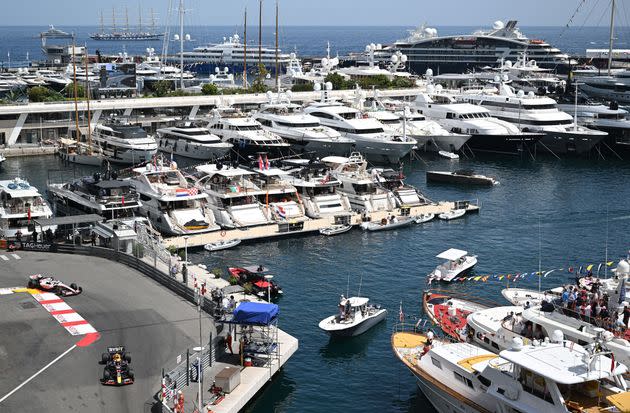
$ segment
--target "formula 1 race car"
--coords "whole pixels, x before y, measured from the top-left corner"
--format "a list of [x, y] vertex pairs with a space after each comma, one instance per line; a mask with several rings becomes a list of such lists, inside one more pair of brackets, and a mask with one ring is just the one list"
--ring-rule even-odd
[[33, 288], [48, 292], [50, 292], [63, 297], [77, 295], [82, 292], [82, 288], [75, 283], [67, 285], [58, 280], [57, 280], [52, 277], [47, 277], [40, 274], [36, 274], [29, 277], [28, 288]]
[[105, 365], [103, 372], [103, 376], [100, 381], [104, 385], [109, 385], [118, 386], [132, 384], [134, 383], [134, 372], [130, 367], [131, 359], [130, 354], [126, 352], [124, 346], [117, 346], [115, 347], [108, 347], [107, 352], [102, 354], [102, 358], [99, 364]]

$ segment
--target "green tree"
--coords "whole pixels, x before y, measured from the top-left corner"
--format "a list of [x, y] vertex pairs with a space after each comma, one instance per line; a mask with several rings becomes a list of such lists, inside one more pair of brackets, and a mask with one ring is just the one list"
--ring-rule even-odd
[[366, 77], [360, 79], [358, 83], [362, 89], [368, 89], [374, 87], [378, 89], [385, 89], [390, 88], [391, 84], [389, 78], [385, 75], [375, 75]]
[[29, 89], [28, 93], [28, 97], [30, 102], [44, 102], [57, 101], [64, 100], [64, 98], [61, 94], [57, 92], [42, 86], [37, 86]]
[[265, 84], [265, 80], [268, 72], [263, 64], [258, 64], [258, 75], [253, 83], [249, 89], [251, 93], [265, 93], [268, 89]]
[[304, 83], [300, 84], [296, 84], [291, 87], [292, 92], [303, 92], [314, 91], [313, 86], [315, 86], [311, 83]]
[[337, 73], [329, 73], [326, 77], [324, 81], [325, 83], [330, 82], [333, 86], [333, 90], [342, 90], [350, 88], [350, 82], [347, 82], [344, 78], [344, 77]]
[[153, 85], [152, 89], [156, 97], [162, 97], [166, 96], [169, 92], [173, 90], [173, 84], [171, 81], [165, 80], [159, 80], [153, 84]]
[[411, 88], [415, 86], [415, 81], [412, 79], [404, 77], [396, 76], [392, 82], [391, 81], [391, 86], [394, 88]]
[[201, 91], [203, 95], [217, 95], [219, 94], [219, 90], [217, 86], [215, 84], [211, 83], [207, 83], [202, 86]]
[[[74, 83], [69, 83], [71, 84], [66, 85], [62, 92], [63, 92], [64, 96], [68, 98], [73, 99], [74, 97]], [[84, 97], [85, 96], [85, 92], [84, 87], [83, 85], [77, 82], [77, 96], [79, 99]]]

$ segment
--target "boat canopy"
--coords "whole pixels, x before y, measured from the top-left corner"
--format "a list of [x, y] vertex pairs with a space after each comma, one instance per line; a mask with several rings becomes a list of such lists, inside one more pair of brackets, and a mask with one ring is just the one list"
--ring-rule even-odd
[[462, 258], [468, 254], [467, 251], [452, 248], [443, 252], [436, 256], [438, 258], [450, 261], [455, 261], [461, 258]]
[[[351, 307], [359, 307], [365, 305], [369, 302], [369, 298], [365, 297], [351, 297], [346, 300], [349, 300], [350, 302]], [[345, 301], [344, 304], [345, 306]]]
[[273, 322], [278, 315], [279, 308], [276, 304], [252, 302], [243, 302], [233, 311], [233, 323], [252, 325], [268, 325]]

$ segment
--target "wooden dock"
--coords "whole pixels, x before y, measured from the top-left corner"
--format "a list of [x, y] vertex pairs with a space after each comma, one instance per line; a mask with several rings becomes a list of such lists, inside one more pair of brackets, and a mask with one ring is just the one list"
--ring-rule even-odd
[[[290, 230], [290, 225], [298, 222], [277, 223], [266, 225], [234, 229], [216, 231], [205, 233], [189, 235], [186, 243], [189, 248], [201, 247], [207, 244], [222, 240], [226, 241], [236, 239], [247, 241], [260, 240], [291, 235], [292, 236], [316, 232], [334, 224], [334, 216], [325, 218], [305, 220], [300, 229]], [[465, 201], [457, 201], [455, 202], [442, 202], [407, 208], [409, 211], [408, 215], [413, 216], [430, 213], [438, 214], [452, 210], [459, 206], [461, 209], [461, 202], [465, 202], [466, 213], [478, 212], [480, 208], [478, 204], [469, 203]], [[391, 215], [404, 215], [399, 207], [393, 211], [379, 211], [366, 214], [371, 221], [378, 221]], [[172, 246], [181, 249], [185, 247], [185, 240], [183, 236], [164, 238], [164, 245], [168, 247]], [[363, 220], [362, 214], [354, 213], [350, 216], [350, 224], [357, 227]]]

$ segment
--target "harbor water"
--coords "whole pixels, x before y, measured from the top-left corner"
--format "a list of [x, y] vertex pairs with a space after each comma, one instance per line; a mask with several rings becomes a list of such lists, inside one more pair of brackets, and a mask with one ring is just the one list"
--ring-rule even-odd
[[[477, 275], [513, 274], [538, 271], [540, 258], [542, 270], [565, 268], [542, 279], [543, 288], [573, 281], [573, 276], [565, 271], [569, 267], [604, 262], [608, 250], [608, 259], [616, 261], [630, 250], [630, 163], [616, 160], [588, 160], [540, 158], [534, 161], [507, 157], [463, 159], [457, 162], [422, 155], [424, 160], [405, 163], [406, 180], [420, 189], [432, 200], [480, 199], [481, 213], [448, 222], [439, 221], [389, 232], [366, 233], [356, 229], [336, 237], [314, 235], [243, 244], [231, 250], [211, 253], [201, 250], [189, 251], [190, 260], [215, 268], [263, 264], [270, 268], [285, 294], [280, 300], [280, 327], [300, 340], [300, 348], [283, 370], [247, 408], [251, 412], [385, 411], [390, 412], [430, 411], [411, 374], [393, 355], [390, 345], [391, 328], [398, 321], [400, 302], [407, 318], [413, 322], [420, 315], [421, 295], [426, 286], [425, 276], [438, 264], [435, 255], [450, 247], [460, 248], [478, 255]], [[340, 294], [359, 294], [364, 295], [388, 309], [388, 320], [362, 336], [347, 340], [332, 340], [316, 326], [321, 319], [336, 312]], [[0, 180], [23, 176], [44, 192], [49, 170], [65, 168], [56, 156], [8, 159], [0, 171]], [[453, 170], [462, 168], [495, 177], [501, 184], [490, 188], [426, 185], [425, 170]], [[465, 281], [442, 287], [457, 293], [472, 294], [504, 304], [500, 292], [506, 282], [491, 277], [487, 282]], [[529, 277], [518, 286], [537, 288], [537, 278]], [[77, 176], [94, 171], [87, 168], [76, 169]]]

